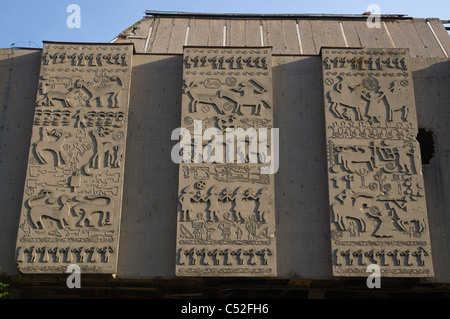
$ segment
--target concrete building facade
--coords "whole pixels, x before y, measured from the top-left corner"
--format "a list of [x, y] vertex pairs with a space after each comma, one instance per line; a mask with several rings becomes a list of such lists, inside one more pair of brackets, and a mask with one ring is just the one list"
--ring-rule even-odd
[[[435, 19], [416, 19], [403, 16], [382, 16], [378, 27], [368, 28], [367, 16], [301, 15], [218, 15], [148, 12], [143, 19], [121, 33], [109, 45], [132, 43], [134, 50], [131, 68], [131, 79], [119, 246], [115, 276], [99, 275], [81, 275], [89, 290], [70, 291], [65, 284], [66, 274], [24, 274], [18, 271], [16, 245], [25, 186], [30, 145], [42, 59], [42, 50], [26, 49], [1, 49], [0, 91], [2, 104], [0, 116], [0, 194], [3, 205], [0, 236], [1, 248], [0, 261], [2, 280], [11, 284], [11, 297], [28, 297], [78, 294], [82, 296], [101, 294], [114, 297], [139, 296], [165, 297], [170, 296], [225, 297], [241, 296], [332, 297], [338, 292], [355, 297], [355, 293], [388, 296], [395, 294], [382, 291], [375, 292], [366, 287], [366, 276], [345, 279], [333, 273], [332, 238], [330, 231], [330, 214], [323, 74], [323, 52], [325, 48], [340, 50], [363, 49], [407, 49], [417, 116], [418, 140], [420, 146], [433, 271], [433, 276], [424, 278], [398, 278], [382, 277], [382, 281], [396, 293], [413, 293], [418, 291], [447, 296], [450, 274], [446, 268], [450, 258], [449, 241], [448, 192], [450, 188], [449, 133], [450, 38], [445, 28], [446, 21]], [[274, 174], [276, 258], [276, 276], [255, 279], [250, 276], [244, 278], [212, 276], [183, 278], [176, 275], [177, 220], [179, 176], [179, 165], [171, 161], [171, 151], [176, 142], [171, 139], [172, 131], [182, 124], [183, 68], [183, 51], [184, 47], [271, 47], [272, 90], [273, 98], [273, 128], [279, 128], [279, 170]]]

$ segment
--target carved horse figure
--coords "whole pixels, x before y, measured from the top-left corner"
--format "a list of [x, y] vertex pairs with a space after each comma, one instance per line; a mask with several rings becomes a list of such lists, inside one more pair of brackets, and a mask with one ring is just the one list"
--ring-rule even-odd
[[351, 190], [346, 189], [336, 197], [341, 201], [342, 204], [336, 203], [332, 204], [331, 208], [333, 215], [333, 222], [335, 222], [342, 231], [348, 230], [349, 222], [347, 219], [354, 219], [360, 222], [361, 228], [361, 232], [366, 232], [366, 223], [363, 217], [363, 213], [360, 207], [355, 207], [353, 202], [357, 197], [361, 196], [368, 197], [372, 197], [362, 193], [358, 194]]
[[118, 102], [120, 94], [123, 88], [121, 80], [117, 77], [110, 77], [111, 82], [102, 86], [97, 86], [92, 83], [86, 82], [81, 80], [77, 81], [76, 88], [82, 88], [87, 91], [91, 95], [87, 101], [88, 105], [90, 105], [91, 101], [98, 100], [99, 102], [99, 107], [104, 107], [107, 103], [107, 99], [108, 95], [111, 95], [111, 107], [115, 108], [119, 107]]
[[352, 86], [343, 79], [341, 77], [341, 81], [334, 86], [334, 90], [330, 90], [327, 94], [331, 104], [330, 105], [331, 111], [339, 118], [343, 118], [343, 115], [338, 111], [337, 107], [342, 106], [354, 109], [357, 116], [357, 120], [361, 121], [363, 118], [364, 101], [360, 98], [364, 95], [364, 87], [360, 84]]
[[[63, 163], [66, 164], [67, 160], [63, 152], [62, 151], [62, 147], [65, 143], [65, 139], [71, 136], [71, 134], [67, 132], [61, 132], [56, 130], [48, 131], [48, 128], [41, 127], [41, 140], [37, 142], [33, 143], [35, 149], [36, 155], [43, 165], [44, 164], [48, 163], [43, 156], [43, 151], [49, 151], [55, 153], [56, 157], [55, 166], [58, 166]], [[49, 140], [47, 136], [53, 136], [58, 138], [53, 141]]]
[[215, 91], [214, 94], [208, 93], [201, 93], [194, 89], [199, 85], [194, 82], [192, 82], [188, 85], [185, 84], [185, 88], [183, 89], [183, 93], [188, 95], [192, 98], [191, 107], [191, 113], [196, 113], [198, 104], [201, 103], [210, 105], [214, 105], [217, 109], [219, 114], [225, 114], [223, 110], [218, 107], [221, 107], [219, 93], [221, 91]]
[[41, 92], [45, 96], [36, 103], [40, 106], [46, 105], [47, 106], [55, 106], [53, 100], [61, 101], [64, 107], [72, 107], [71, 100], [74, 95], [78, 90], [69, 90], [65, 92], [50, 89], [55, 86], [55, 84], [45, 83], [41, 83], [40, 86]]
[[73, 210], [77, 216], [82, 214], [82, 218], [79, 220], [78, 225], [82, 227], [86, 224], [89, 226], [92, 226], [93, 214], [98, 213], [102, 215], [99, 219], [100, 226], [111, 225], [112, 219], [114, 212], [114, 202], [110, 197], [106, 196], [86, 196], [86, 200], [81, 200], [78, 196], [74, 199], [81, 202], [74, 206]]
[[245, 83], [240, 83], [238, 88], [233, 88], [228, 92], [224, 94], [219, 91], [219, 98], [227, 98], [233, 101], [237, 104], [236, 113], [239, 115], [243, 115], [241, 110], [242, 106], [251, 106], [255, 108], [254, 115], [259, 116], [262, 108], [265, 104], [269, 109], [270, 107], [268, 102], [261, 98], [261, 94], [262, 95], [268, 91], [260, 85], [254, 81], [249, 81], [250, 84], [253, 82], [258, 86], [253, 85], [248, 85]]

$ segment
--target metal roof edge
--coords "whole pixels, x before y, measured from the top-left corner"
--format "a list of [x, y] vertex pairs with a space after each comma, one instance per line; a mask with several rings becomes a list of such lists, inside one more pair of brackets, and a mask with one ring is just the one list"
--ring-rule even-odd
[[[291, 19], [295, 18], [310, 19], [367, 19], [368, 14], [268, 14], [228, 13], [196, 13], [186, 12], [164, 11], [145, 10], [144, 12], [147, 16], [164, 17], [180, 17], [203, 18], [211, 18], [244, 19], [242, 18], [251, 19]], [[379, 18], [386, 19], [414, 19], [404, 14], [382, 14]]]

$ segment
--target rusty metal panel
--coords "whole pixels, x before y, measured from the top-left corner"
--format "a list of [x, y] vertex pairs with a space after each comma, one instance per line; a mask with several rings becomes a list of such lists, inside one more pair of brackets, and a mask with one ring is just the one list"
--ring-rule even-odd
[[418, 128], [409, 53], [407, 49], [364, 49], [348, 50], [326, 49], [322, 51], [327, 152], [333, 275], [338, 276], [367, 276], [367, 265], [374, 264], [380, 267], [382, 277], [434, 277], [426, 202], [419, 143], [416, 139]]
[[[182, 154], [188, 156], [180, 162], [178, 193], [176, 271], [176, 276], [251, 276], [268, 277], [277, 275], [276, 259], [274, 187], [274, 174], [265, 174], [261, 146], [272, 148], [272, 142], [262, 136], [261, 131], [272, 128], [273, 120], [271, 48], [209, 48], [184, 47], [183, 75], [184, 89], [182, 97], [182, 114], [181, 127], [186, 130], [180, 143], [185, 139]], [[243, 139], [246, 149], [240, 148], [229, 134], [241, 130], [258, 132], [259, 145], [257, 150], [250, 146], [254, 136]], [[213, 136], [205, 136], [212, 130]]]
[[133, 49], [133, 45], [44, 43], [36, 103], [21, 214], [16, 246], [18, 267], [22, 273], [64, 273], [69, 264], [77, 264], [83, 273], [115, 274], [117, 269], [124, 174], [128, 111]]

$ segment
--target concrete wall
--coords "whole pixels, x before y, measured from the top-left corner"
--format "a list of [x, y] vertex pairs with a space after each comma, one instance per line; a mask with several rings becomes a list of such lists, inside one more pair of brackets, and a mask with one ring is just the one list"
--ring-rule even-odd
[[[170, 141], [171, 131], [180, 126], [182, 75], [182, 57], [178, 55], [154, 55], [136, 54], [133, 59], [133, 67], [123, 206], [119, 255], [118, 279], [175, 278], [175, 251], [178, 166], [171, 161], [170, 152], [176, 141]], [[280, 130], [280, 168], [275, 177], [278, 259], [278, 273], [281, 278], [331, 279], [331, 260], [327, 182], [324, 114], [320, 56], [273, 56], [274, 123]], [[40, 51], [28, 50], [14, 50], [10, 90], [6, 89], [9, 77], [10, 50], [0, 50], [0, 98], [8, 97], [5, 105], [1, 99], [2, 125], [0, 132], [0, 216], [0, 263], [2, 275], [17, 275], [14, 252], [24, 181], [40, 62]], [[450, 182], [449, 152], [450, 148], [449, 124], [450, 120], [450, 59], [413, 59], [413, 73], [419, 126], [433, 132], [435, 152], [431, 162], [423, 167], [436, 278], [432, 282], [450, 282], [450, 272], [445, 269], [450, 260], [450, 217], [448, 213]]]

